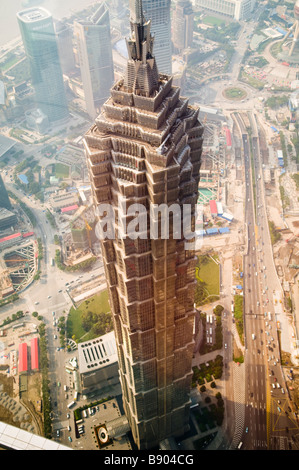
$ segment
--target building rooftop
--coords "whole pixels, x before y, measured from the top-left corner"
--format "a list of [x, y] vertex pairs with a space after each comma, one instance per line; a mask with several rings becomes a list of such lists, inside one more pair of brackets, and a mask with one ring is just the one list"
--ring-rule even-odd
[[3, 135], [0, 135], [0, 158], [8, 152], [9, 150], [15, 146], [17, 142]]
[[89, 341], [83, 342], [78, 344], [79, 360], [79, 369], [81, 374], [84, 373], [90, 372], [97, 369], [105, 367], [114, 363], [118, 361], [115, 337], [115, 335], [113, 331], [102, 336]]
[[12, 216], [15, 216], [15, 214], [7, 209], [3, 207], [0, 207], [0, 221], [3, 220], [4, 220]]
[[19, 428], [2, 422], [0, 420], [0, 448], [12, 449], [17, 450], [72, 450], [72, 449], [53, 440], [50, 440]]
[[30, 23], [38, 22], [45, 19], [50, 18], [51, 18], [51, 14], [45, 9], [41, 7], [33, 7], [21, 11], [17, 13], [17, 15], [23, 22]]
[[21, 233], [16, 233], [2, 238], [0, 239], [0, 243], [6, 242], [7, 241], [12, 240], [16, 238], [21, 237]]
[[68, 206], [61, 209], [61, 213], [65, 213], [75, 210], [77, 210], [79, 206], [77, 205], [70, 205], [72, 206]]

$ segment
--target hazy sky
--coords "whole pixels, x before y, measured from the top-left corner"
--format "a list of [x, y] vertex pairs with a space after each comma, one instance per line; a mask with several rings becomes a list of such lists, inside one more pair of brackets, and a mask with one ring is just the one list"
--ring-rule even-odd
[[[16, 17], [17, 12], [23, 9], [24, 0], [0, 0], [0, 46], [1, 46], [18, 36], [20, 36], [20, 33]], [[94, 0], [40, 0], [40, 6], [44, 6], [56, 19], [60, 19], [71, 14], [72, 10], [75, 11], [82, 9], [96, 1]]]

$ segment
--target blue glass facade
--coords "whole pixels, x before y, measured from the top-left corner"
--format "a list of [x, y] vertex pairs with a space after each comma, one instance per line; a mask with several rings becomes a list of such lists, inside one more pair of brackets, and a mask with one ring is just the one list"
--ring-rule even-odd
[[42, 110], [47, 116], [50, 122], [56, 122], [67, 118], [68, 114], [68, 110], [62, 72], [59, 58], [58, 49], [52, 17], [44, 8], [32, 8], [21, 11], [17, 15], [19, 25], [26, 54], [30, 64], [32, 83], [35, 93], [36, 106]]

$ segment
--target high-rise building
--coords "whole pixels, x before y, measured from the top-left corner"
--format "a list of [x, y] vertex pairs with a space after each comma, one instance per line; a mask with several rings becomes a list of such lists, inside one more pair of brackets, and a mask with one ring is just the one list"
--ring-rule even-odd
[[[175, 214], [169, 220], [169, 236], [162, 236], [163, 217], [153, 210], [162, 204], [166, 210], [174, 206], [182, 209], [186, 206], [190, 209], [192, 225], [194, 225], [203, 137], [203, 127], [198, 119], [199, 110], [190, 106], [187, 99], [180, 96], [180, 88], [173, 85], [171, 76], [159, 73], [153, 53], [154, 39], [150, 32], [150, 20], [146, 21], [143, 15], [141, 0], [131, 0], [130, 4], [131, 22], [131, 37], [127, 42], [129, 56], [125, 76], [112, 87], [110, 97], [103, 106], [100, 114], [84, 137], [85, 150], [95, 206], [98, 210], [99, 223], [105, 231], [107, 214], [113, 215], [111, 228], [114, 235], [100, 238], [117, 346], [120, 378], [125, 412], [138, 449], [148, 449], [157, 446], [161, 440], [171, 436], [180, 436], [189, 429], [190, 389], [191, 385], [193, 348], [195, 269], [196, 259], [193, 247], [185, 244], [187, 234], [171, 230], [183, 226], [183, 217], [181, 209], [174, 224]], [[145, 219], [139, 224], [137, 238], [131, 228], [133, 204], [137, 204]], [[156, 236], [151, 234], [150, 227], [152, 221], [157, 229]]]
[[172, 35], [174, 47], [180, 52], [186, 48], [191, 47], [193, 40], [193, 32], [194, 14], [191, 1], [189, 0], [178, 0], [173, 16], [172, 31]]
[[56, 21], [54, 25], [57, 41], [58, 49], [62, 72], [67, 75], [75, 71], [75, 60], [73, 48], [73, 32], [71, 26], [65, 22], [61, 21]]
[[238, 21], [243, 20], [249, 18], [254, 9], [257, 0], [195, 0], [195, 5], [197, 9], [202, 9], [225, 16], [226, 17], [232, 18]]
[[8, 210], [11, 210], [12, 208], [11, 202], [10, 202], [6, 187], [5, 186], [2, 178], [0, 174], [0, 208], [4, 208]]
[[154, 48], [154, 53], [158, 69], [160, 73], [172, 74], [172, 55], [171, 32], [171, 18], [170, 14], [171, 8], [171, 0], [143, 0], [143, 8], [146, 18], [151, 18], [151, 31], [155, 39]]
[[110, 89], [113, 84], [114, 78], [114, 72], [110, 29], [109, 10], [105, 3], [102, 3], [98, 9], [88, 21], [83, 21], [75, 22], [74, 27], [74, 35], [77, 43], [78, 55], [87, 111], [93, 120], [99, 113], [101, 107], [110, 95]]
[[22, 11], [17, 14], [18, 21], [26, 54], [30, 64], [32, 84], [35, 92], [35, 97], [36, 107], [40, 109], [48, 118], [50, 122], [55, 123], [64, 120], [68, 117], [68, 110], [65, 90], [53, 22], [52, 16], [48, 11], [41, 7], [33, 7]]

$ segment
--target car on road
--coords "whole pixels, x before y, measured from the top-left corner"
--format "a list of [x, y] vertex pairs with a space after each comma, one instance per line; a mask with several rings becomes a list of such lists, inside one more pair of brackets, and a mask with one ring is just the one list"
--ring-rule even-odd
[[68, 439], [71, 443], [72, 441], [72, 440], [71, 436], [68, 436]]
[[224, 347], [225, 345], [225, 349], [227, 349], [227, 344], [225, 343]]
[[247, 426], [245, 432], [248, 433], [249, 429]]

